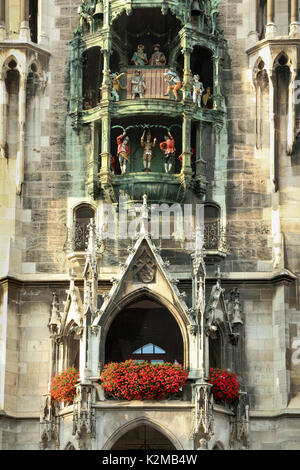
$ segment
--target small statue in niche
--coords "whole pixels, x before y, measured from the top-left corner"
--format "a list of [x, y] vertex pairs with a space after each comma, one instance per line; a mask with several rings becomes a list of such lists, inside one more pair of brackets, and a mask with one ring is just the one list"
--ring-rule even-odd
[[131, 81], [131, 91], [132, 99], [135, 99], [137, 94], [138, 96], [139, 94], [139, 98], [143, 98], [144, 93], [146, 89], [146, 87], [145, 82], [140, 70], [136, 70], [134, 75], [132, 76]]
[[151, 133], [150, 128], [147, 132], [146, 137], [146, 142], [145, 139], [145, 135], [146, 131], [144, 131], [142, 136], [141, 139], [141, 145], [144, 149], [143, 155], [143, 159], [144, 171], [150, 171], [152, 156], [152, 150], [156, 145], [157, 140], [155, 137], [152, 143], [151, 142]]
[[200, 79], [199, 75], [194, 75], [193, 78], [193, 102], [198, 105], [199, 108], [202, 107], [202, 96], [205, 89], [204, 88], [203, 84], [200, 80]]
[[92, 107], [90, 103], [87, 99], [84, 99], [83, 104], [83, 110], [87, 110], [92, 109]]
[[213, 94], [211, 92], [211, 87], [207, 87], [206, 92], [203, 96], [203, 103], [205, 108], [208, 109], [212, 109], [213, 107]]
[[216, 19], [217, 15], [219, 14], [218, 7], [220, 3], [221, 0], [210, 0], [209, 13], [209, 18], [211, 33], [213, 35], [217, 32]]
[[172, 162], [175, 158], [175, 154], [176, 150], [175, 145], [175, 141], [173, 137], [170, 132], [169, 130], [168, 132], [168, 136], [165, 136], [165, 141], [160, 143], [160, 148], [164, 153], [164, 162], [165, 172], [169, 174], [172, 168]]
[[169, 95], [170, 100], [171, 99], [171, 95], [170, 94], [172, 90], [176, 101], [178, 100], [178, 90], [181, 89], [182, 83], [181, 85], [181, 81], [179, 77], [175, 72], [169, 71], [165, 74], [167, 79], [168, 84], [168, 88], [166, 92], [165, 96]]
[[144, 66], [148, 64], [148, 61], [146, 53], [144, 53], [144, 46], [145, 45], [141, 44], [139, 46], [138, 44], [137, 50], [138, 51], [134, 52], [131, 62], [135, 65], [139, 67]]
[[125, 175], [126, 171], [127, 162], [129, 162], [130, 151], [129, 142], [129, 138], [130, 137], [126, 136], [126, 131], [124, 131], [123, 134], [117, 137], [117, 142], [118, 146], [117, 151], [117, 157], [118, 155], [121, 171], [121, 173]]
[[118, 102], [120, 99], [119, 94], [119, 90], [125, 90], [126, 88], [121, 85], [120, 81], [119, 81], [122, 76], [125, 76], [125, 73], [117, 74], [119, 73], [113, 73], [111, 76], [113, 84], [111, 95], [112, 95], [112, 100]]
[[160, 51], [160, 46], [159, 44], [155, 44], [153, 47], [154, 51], [149, 62], [149, 65], [154, 66], [162, 66], [166, 65], [166, 58], [163, 52]]
[[97, 1], [95, 0], [92, 1], [87, 3], [86, 0], [82, 0], [82, 4], [78, 7], [78, 13], [80, 16], [80, 26], [82, 31], [84, 31], [84, 26], [86, 26], [89, 32], [92, 30], [93, 19], [93, 15], [95, 12], [96, 5]]

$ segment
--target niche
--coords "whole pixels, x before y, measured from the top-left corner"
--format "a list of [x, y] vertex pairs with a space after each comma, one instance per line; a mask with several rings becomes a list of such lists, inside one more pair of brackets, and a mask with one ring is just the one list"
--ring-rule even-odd
[[6, 151], [7, 157], [16, 158], [18, 149], [19, 133], [19, 125], [18, 121], [19, 109], [19, 98], [20, 76], [19, 72], [17, 69], [17, 64], [15, 60], [11, 60], [8, 65], [9, 69], [7, 73], [5, 81], [7, 95], [6, 104], [6, 124], [7, 122], [6, 131]]
[[288, 64], [288, 58], [282, 53], [275, 62], [274, 102], [274, 113], [275, 135], [275, 154], [274, 177], [275, 190], [279, 190], [279, 183], [278, 174], [281, 161], [280, 157], [287, 154], [287, 136], [289, 121], [289, 88], [291, 77], [290, 70]]
[[267, 0], [258, 0], [257, 15], [257, 25], [258, 39], [261, 40], [265, 38], [265, 34], [267, 21]]
[[83, 53], [83, 109], [86, 110], [95, 107], [100, 101], [100, 87], [102, 83], [103, 69], [103, 62], [99, 47], [94, 47], [89, 49]]
[[267, 146], [269, 142], [269, 80], [268, 75], [264, 67], [265, 65], [261, 59], [255, 69], [255, 76], [254, 80], [256, 88], [256, 148], [261, 149]]
[[30, 0], [29, 3], [29, 21], [30, 37], [32, 42], [37, 43], [38, 41], [38, 0]]

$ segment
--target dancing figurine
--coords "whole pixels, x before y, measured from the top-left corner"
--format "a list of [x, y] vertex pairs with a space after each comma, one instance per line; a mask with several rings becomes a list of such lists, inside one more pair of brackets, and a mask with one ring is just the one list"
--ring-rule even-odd
[[198, 105], [199, 108], [202, 107], [202, 96], [204, 91], [204, 87], [202, 81], [201, 83], [199, 75], [194, 75], [193, 78], [193, 102]]
[[124, 90], [127, 88], [122, 86], [119, 80], [122, 76], [125, 76], [125, 73], [119, 73], [121, 74], [115, 73], [114, 72], [111, 76], [113, 84], [111, 95], [112, 100], [118, 102], [120, 99], [119, 94], [119, 90]]
[[147, 131], [144, 131], [142, 136], [141, 139], [141, 146], [144, 147], [143, 158], [144, 171], [150, 171], [152, 156], [152, 148], [156, 147], [156, 143], [157, 139], [155, 137], [152, 143], [151, 142], [151, 133], [150, 129], [149, 129], [146, 136], [146, 143], [145, 140], [145, 132]]
[[131, 93], [132, 99], [135, 99], [137, 94], [138, 96], [139, 94], [139, 98], [143, 98], [144, 93], [146, 89], [146, 87], [145, 82], [140, 70], [136, 70], [134, 75], [132, 76], [131, 81]]
[[119, 159], [120, 166], [122, 174], [126, 174], [126, 170], [127, 162], [129, 162], [130, 149], [128, 143], [129, 145], [129, 138], [130, 137], [126, 136], [126, 131], [124, 131], [123, 134], [117, 137], [117, 145], [118, 143], [117, 155]]
[[169, 95], [170, 100], [171, 99], [171, 95], [170, 94], [172, 90], [176, 101], [178, 100], [178, 91], [181, 87], [181, 81], [179, 77], [175, 72], [169, 71], [165, 74], [167, 76], [168, 86], [165, 96]]
[[165, 136], [165, 141], [160, 143], [160, 148], [164, 153], [164, 162], [165, 172], [169, 174], [172, 168], [172, 160], [174, 160], [175, 156], [176, 149], [175, 148], [175, 141], [173, 137], [170, 132], [169, 130], [168, 132], [168, 136]]

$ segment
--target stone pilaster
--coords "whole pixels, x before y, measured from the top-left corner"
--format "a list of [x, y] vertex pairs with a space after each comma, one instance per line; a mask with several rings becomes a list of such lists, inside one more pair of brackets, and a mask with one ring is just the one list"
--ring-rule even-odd
[[24, 179], [24, 158], [25, 136], [25, 130], [26, 108], [26, 95], [27, 77], [25, 73], [23, 72], [20, 77], [19, 105], [19, 147], [17, 157], [16, 180], [16, 186], [17, 194], [20, 195], [22, 190], [22, 186]]
[[5, 0], [0, 0], [0, 41], [4, 39], [6, 34], [5, 19]]
[[257, 16], [258, 12], [257, 11], [258, 5], [258, 1], [256, 0], [249, 0], [248, 15], [249, 13], [249, 24], [248, 43], [248, 47], [255, 45], [258, 40], [257, 21]]
[[266, 38], [273, 38], [276, 32], [275, 17], [275, 0], [268, 0], [267, 3], [267, 17], [266, 34]]
[[298, 0], [291, 0], [291, 15], [290, 32], [290, 36], [297, 38], [299, 38], [300, 37], [300, 33], [299, 14], [299, 4]]
[[27, 40], [25, 41], [30, 40], [29, 18], [29, 4], [28, 0], [21, 0], [20, 3], [20, 39]]

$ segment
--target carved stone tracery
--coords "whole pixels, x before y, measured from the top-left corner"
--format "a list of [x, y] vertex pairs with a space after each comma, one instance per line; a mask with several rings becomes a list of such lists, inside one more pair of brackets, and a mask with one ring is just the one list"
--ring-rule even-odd
[[148, 284], [154, 282], [156, 274], [157, 268], [156, 264], [154, 262], [152, 257], [148, 253], [145, 248], [142, 253], [137, 260], [133, 267], [133, 271], [135, 278], [141, 282]]

